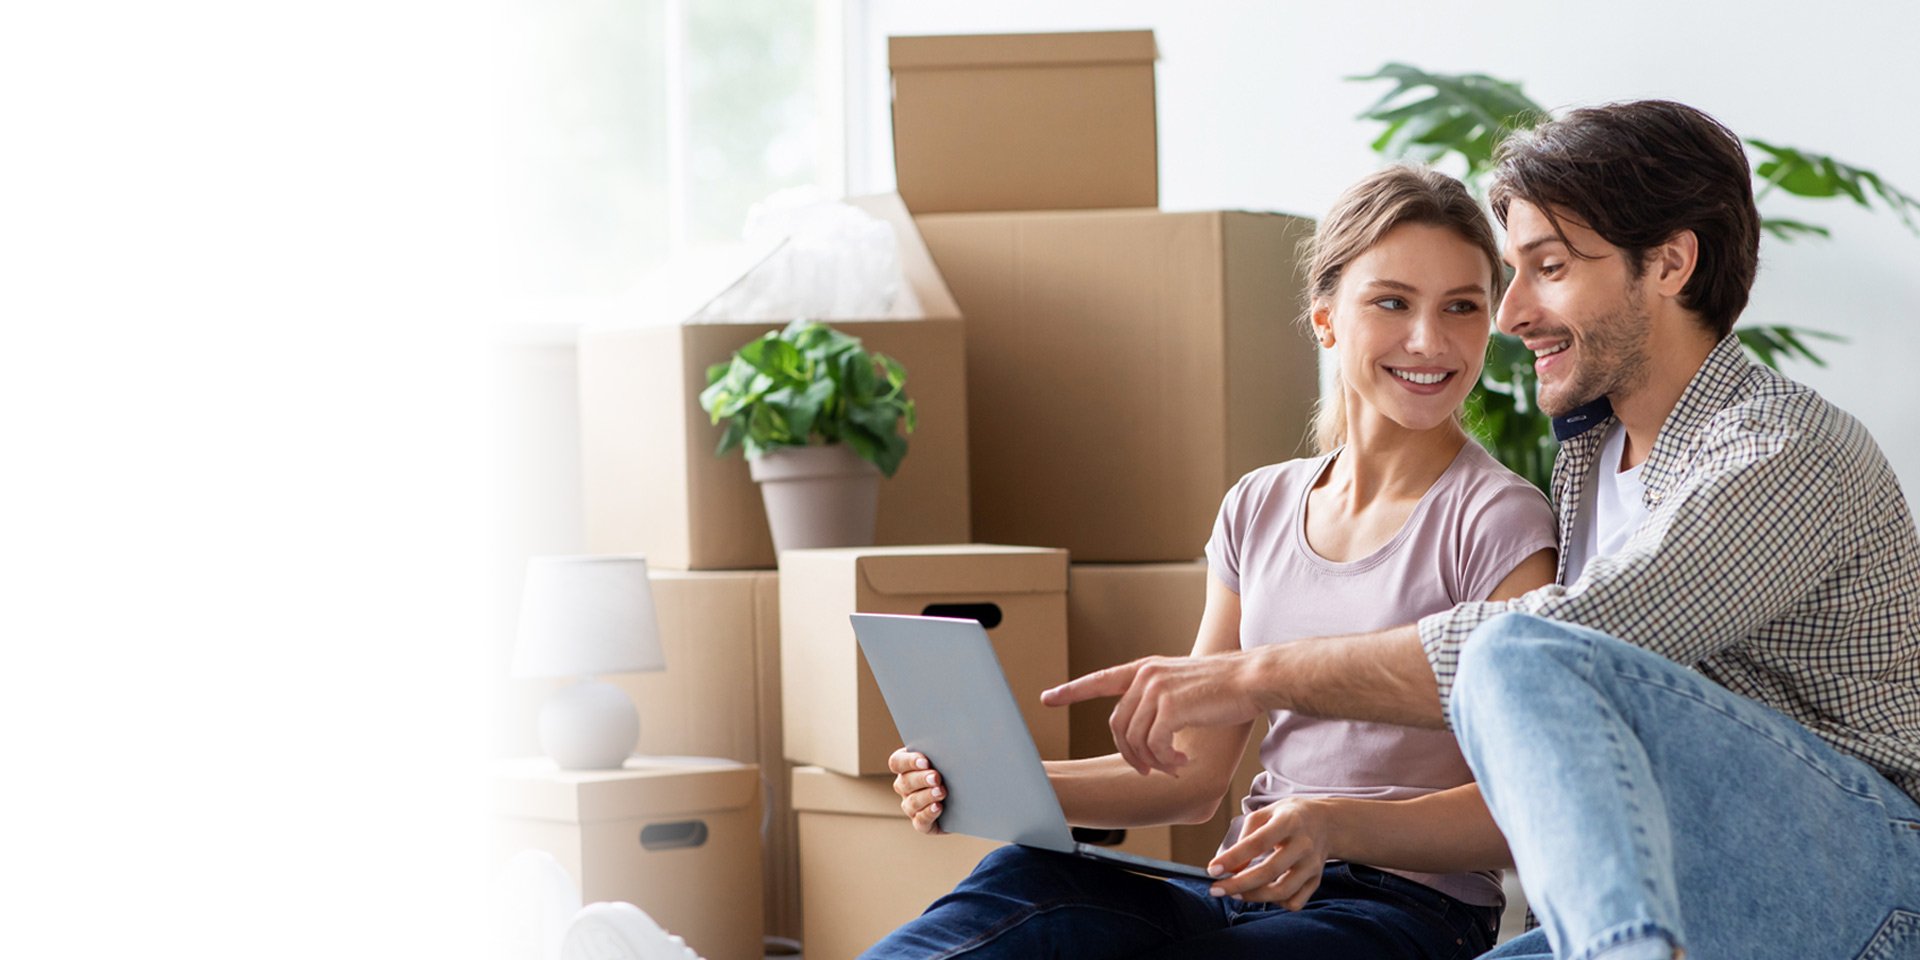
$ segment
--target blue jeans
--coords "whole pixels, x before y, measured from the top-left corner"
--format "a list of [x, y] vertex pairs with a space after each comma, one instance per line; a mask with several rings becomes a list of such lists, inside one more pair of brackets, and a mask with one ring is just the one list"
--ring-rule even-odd
[[1511, 613], [1487, 622], [1465, 644], [1449, 712], [1463, 751], [1506, 838], [1541, 928], [1501, 946], [1490, 957], [1574, 960], [1665, 960], [1682, 946], [1690, 960], [1894, 960], [1920, 957], [1920, 806], [1865, 763], [1839, 753], [1798, 723], [1657, 655], [1591, 630]]
[[1302, 911], [1208, 895], [1205, 881], [1151, 878], [1077, 857], [1009, 845], [995, 850], [951, 893], [936, 901], [926, 912], [869, 948], [862, 958], [1050, 958], [1266, 958], [1333, 958], [1466, 960], [1488, 949], [1498, 928], [1497, 908], [1470, 906], [1417, 883], [1363, 866], [1335, 863], [1325, 869], [1320, 887]]

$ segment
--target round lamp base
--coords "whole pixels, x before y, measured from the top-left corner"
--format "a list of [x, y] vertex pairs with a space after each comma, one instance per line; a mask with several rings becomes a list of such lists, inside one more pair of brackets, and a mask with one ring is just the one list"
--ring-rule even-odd
[[564, 770], [620, 769], [638, 745], [639, 721], [635, 706], [623, 690], [605, 681], [586, 679], [557, 690], [546, 699], [539, 713], [538, 736], [543, 751]]

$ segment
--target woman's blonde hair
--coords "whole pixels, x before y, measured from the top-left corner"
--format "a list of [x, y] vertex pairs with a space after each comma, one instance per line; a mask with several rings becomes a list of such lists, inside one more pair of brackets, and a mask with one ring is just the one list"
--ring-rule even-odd
[[[1331, 298], [1337, 289], [1345, 267], [1375, 245], [1394, 228], [1410, 223], [1448, 228], [1487, 254], [1490, 272], [1490, 308], [1499, 302], [1506, 280], [1492, 228], [1485, 211], [1459, 180], [1422, 166], [1396, 165], [1381, 169], [1352, 185], [1343, 193], [1303, 247], [1301, 259], [1307, 262], [1308, 302], [1301, 319], [1310, 337], [1315, 304]], [[1336, 366], [1332, 388], [1322, 394], [1316, 409], [1314, 436], [1319, 453], [1330, 452], [1344, 442], [1346, 430], [1344, 387]]]

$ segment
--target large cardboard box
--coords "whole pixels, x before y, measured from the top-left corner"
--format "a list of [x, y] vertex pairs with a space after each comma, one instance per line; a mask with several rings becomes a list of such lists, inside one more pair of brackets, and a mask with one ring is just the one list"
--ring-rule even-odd
[[558, 771], [548, 759], [504, 762], [496, 779], [497, 850], [502, 860], [525, 848], [550, 853], [579, 882], [583, 902], [616, 901], [632, 902], [708, 960], [759, 960], [763, 955], [763, 921], [760, 898], [740, 894], [760, 888], [760, 779], [757, 767], [723, 761], [630, 760], [623, 771]]
[[916, 221], [966, 317], [973, 536], [978, 540], [1065, 547], [1077, 562], [1185, 561], [1200, 556], [1223, 495], [1244, 472], [1306, 452], [1319, 376], [1312, 343], [1294, 322], [1303, 305], [1303, 283], [1295, 268], [1297, 246], [1311, 231], [1310, 221], [1283, 215], [1221, 212], [1094, 211], [923, 216]]
[[1097, 33], [890, 37], [889, 62], [893, 80], [893, 123], [898, 190], [914, 212], [1151, 207], [1158, 206], [1154, 62], [1156, 54], [1151, 30]]
[[886, 773], [888, 757], [902, 742], [875, 680], [860, 651], [848, 616], [854, 612], [975, 617], [985, 625], [1001, 667], [1043, 759], [1065, 759], [1068, 748], [1067, 713], [1040, 704], [1039, 693], [1068, 679], [1066, 633], [1067, 554], [1055, 549], [972, 544], [968, 545], [790, 550], [781, 555], [780, 582], [781, 639], [785, 756], [790, 760], [856, 776]]
[[[1204, 609], [1208, 574], [1207, 563], [1201, 561], [1177, 564], [1107, 565], [1074, 564], [1070, 567], [1068, 601], [1070, 670], [1076, 676], [1147, 656], [1182, 656], [1191, 652]], [[1205, 823], [1171, 827], [1172, 860], [1202, 867], [1211, 859], [1261, 767], [1259, 744], [1267, 723], [1257, 720], [1228, 793], [1212, 819]], [[1070, 706], [1072, 757], [1095, 757], [1115, 752], [1108, 720], [1115, 700], [1101, 699]]]
[[[797, 767], [793, 774], [793, 794], [800, 823], [801, 869], [805, 917], [803, 951], [808, 960], [851, 960], [874, 942], [915, 916], [965, 878], [985, 855], [1000, 846], [999, 842], [957, 835], [921, 836], [902, 814], [889, 777], [848, 778], [816, 767]], [[1086, 840], [1147, 857], [1166, 860], [1171, 844], [1165, 826], [1119, 831], [1102, 831], [1100, 838]]]
[[[776, 249], [744, 275], [726, 275], [731, 284], [701, 299], [651, 305], [663, 313], [630, 322], [589, 325], [579, 335], [580, 420], [586, 541], [592, 553], [644, 553], [653, 567], [676, 569], [771, 569], [777, 563], [758, 487], [739, 453], [713, 455], [723, 432], [697, 403], [710, 365], [726, 361], [741, 345], [785, 325], [784, 321], [739, 320], [712, 313], [737, 300], [726, 295], [754, 282], [754, 269], [772, 270]], [[963, 337], [959, 313], [896, 196], [850, 200], [893, 225], [905, 282], [886, 317], [813, 316], [862, 341], [868, 350], [892, 355], [908, 370], [907, 392], [916, 404], [919, 423], [898, 473], [881, 483], [877, 542], [895, 544], [970, 540]]]

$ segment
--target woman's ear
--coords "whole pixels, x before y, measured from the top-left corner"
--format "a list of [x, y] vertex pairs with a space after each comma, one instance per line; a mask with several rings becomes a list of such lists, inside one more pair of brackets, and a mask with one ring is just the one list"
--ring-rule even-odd
[[1335, 340], [1330, 318], [1330, 305], [1325, 300], [1314, 302], [1310, 315], [1310, 319], [1315, 340], [1323, 347], [1330, 348], [1334, 345]]

